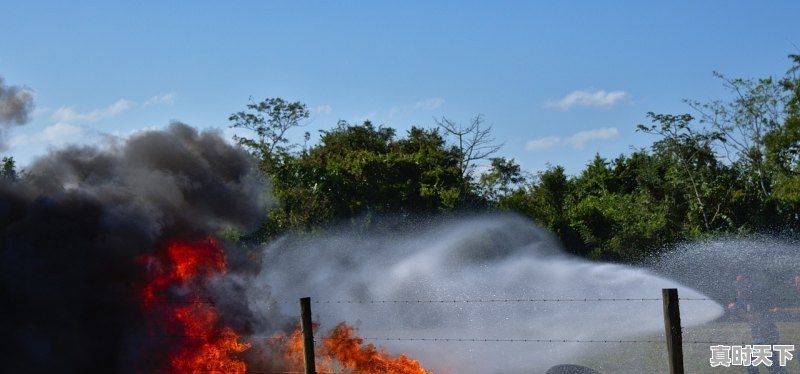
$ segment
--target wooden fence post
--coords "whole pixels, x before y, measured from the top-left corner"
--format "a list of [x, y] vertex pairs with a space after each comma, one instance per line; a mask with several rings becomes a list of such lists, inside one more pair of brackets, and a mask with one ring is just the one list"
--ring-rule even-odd
[[301, 326], [303, 341], [304, 356], [305, 374], [316, 374], [315, 366], [314, 345], [313, 337], [312, 316], [310, 302], [310, 297], [305, 297], [300, 299], [301, 317]]
[[662, 289], [663, 310], [666, 340], [669, 359], [669, 370], [670, 374], [684, 374], [682, 344], [682, 333], [681, 326], [678, 294], [677, 289]]

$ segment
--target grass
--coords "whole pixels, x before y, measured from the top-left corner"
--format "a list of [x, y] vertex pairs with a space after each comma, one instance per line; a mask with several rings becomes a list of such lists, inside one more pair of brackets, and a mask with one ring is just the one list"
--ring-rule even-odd
[[[604, 346], [602, 352], [590, 352], [580, 359], [576, 363], [593, 368], [604, 373], [668, 373], [666, 345], [663, 334], [638, 337], [630, 340], [656, 341], [660, 343], [615, 343]], [[718, 321], [691, 328], [684, 328], [683, 339], [684, 364], [686, 373], [712, 373], [716, 374], [731, 373], [745, 373], [745, 368], [741, 366], [723, 367], [711, 367], [709, 361], [711, 354], [709, 346], [714, 344], [691, 342], [728, 342], [732, 345], [748, 344], [752, 341], [749, 324], [745, 322], [724, 322]], [[777, 322], [781, 344], [794, 344], [796, 351], [792, 352], [795, 356], [787, 365], [787, 373], [800, 373], [800, 355], [797, 351], [800, 347], [800, 322]], [[760, 373], [768, 373], [767, 368], [761, 365]]]

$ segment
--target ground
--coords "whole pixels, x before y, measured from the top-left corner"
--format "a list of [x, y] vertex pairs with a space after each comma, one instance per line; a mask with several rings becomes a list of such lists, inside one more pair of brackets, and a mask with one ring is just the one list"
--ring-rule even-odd
[[[588, 366], [605, 373], [668, 373], [666, 345], [663, 334], [634, 338], [643, 341], [657, 341], [665, 343], [617, 343], [613, 344], [597, 343], [585, 343], [589, 344], [603, 344], [607, 347], [602, 353], [590, 354], [578, 359], [576, 363]], [[749, 324], [742, 322], [732, 322], [716, 321], [701, 326], [684, 329], [683, 343], [685, 372], [690, 373], [712, 373], [716, 374], [733, 373], [745, 373], [745, 369], [741, 366], [731, 367], [710, 367], [709, 361], [711, 353], [708, 343], [691, 343], [695, 342], [752, 342]], [[794, 344], [796, 350], [800, 348], [800, 322], [777, 322], [781, 344]], [[800, 354], [795, 350], [793, 359], [789, 363], [786, 370], [790, 373], [800, 373]], [[762, 366], [761, 373], [767, 373], [767, 368]], [[608, 350], [616, 353], [612, 355], [608, 354]]]

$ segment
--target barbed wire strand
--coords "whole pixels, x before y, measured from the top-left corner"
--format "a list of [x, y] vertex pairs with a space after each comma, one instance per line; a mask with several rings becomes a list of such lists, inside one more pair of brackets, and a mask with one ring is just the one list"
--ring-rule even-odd
[[[437, 338], [439, 337], [419, 338], [383, 337], [368, 337], [334, 338], [319, 337], [314, 339], [315, 344], [322, 340], [335, 340], [388, 341], [409, 341], [432, 342], [482, 342], [505, 343], [604, 343], [613, 344], [624, 343], [665, 344], [665, 340], [637, 340], [615, 339], [593, 339], [588, 340], [580, 339], [559, 339], [555, 338], [545, 339], [523, 338]], [[690, 341], [684, 340], [683, 344], [711, 344], [734, 345], [753, 345], [751, 343], [736, 341]], [[244, 338], [251, 340], [280, 340], [287, 341], [293, 338], [286, 336], [249, 336]], [[176, 339], [187, 338], [203, 338], [207, 336], [176, 335], [170, 336], [156, 336], [152, 338]]]
[[[539, 302], [620, 302], [643, 301], [662, 301], [662, 298], [529, 298], [525, 299], [501, 298], [495, 298], [491, 299], [460, 299], [438, 300], [428, 299], [406, 300], [312, 300], [312, 304], [444, 304], [467, 303], [516, 303]], [[764, 299], [744, 298], [728, 298], [721, 300], [709, 298], [679, 298], [680, 301], [710, 301], [714, 302], [727, 301], [745, 301], [762, 300]], [[800, 298], [792, 297], [794, 298], [769, 298], [770, 301], [800, 301]], [[286, 304], [297, 304], [299, 301], [276, 300], [275, 303]]]
[[[607, 344], [630, 343], [636, 344], [640, 343], [649, 344], [666, 344], [666, 340], [636, 340], [614, 339], [593, 340], [573, 339], [515, 339], [493, 338], [386, 338], [365, 337], [361, 338], [349, 338], [355, 340], [360, 339], [372, 341], [412, 341], [435, 342], [479, 342], [502, 343], [603, 343]], [[722, 341], [683, 341], [684, 344], [712, 344], [735, 345], [744, 345], [753, 343]], [[340, 340], [342, 339], [322, 338], [322, 340]]]

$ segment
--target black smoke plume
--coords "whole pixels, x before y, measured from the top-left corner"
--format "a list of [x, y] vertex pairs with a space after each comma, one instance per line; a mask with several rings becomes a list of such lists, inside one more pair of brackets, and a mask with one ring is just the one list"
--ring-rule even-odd
[[1, 76], [0, 79], [0, 150], [5, 150], [5, 145], [4, 141], [7, 128], [13, 125], [23, 125], [28, 122], [30, 114], [34, 108], [33, 95], [32, 90], [26, 87], [10, 86], [5, 85]]
[[4, 124], [21, 125], [27, 123], [30, 112], [33, 110], [33, 95], [31, 90], [25, 87], [11, 86], [6, 86], [3, 81], [3, 77], [0, 77], [0, 124]]
[[0, 182], [0, 321], [1, 371], [5, 373], [149, 373], [146, 361], [153, 348], [152, 341], [145, 345], [146, 331], [136, 289], [145, 276], [137, 257], [155, 252], [165, 239], [194, 238], [229, 228], [246, 228], [258, 220], [265, 203], [264, 188], [245, 153], [225, 142], [217, 133], [199, 131], [175, 122], [167, 130], [145, 132], [115, 146], [101, 147], [72, 147], [50, 154], [35, 161], [22, 179], [16, 182]]

